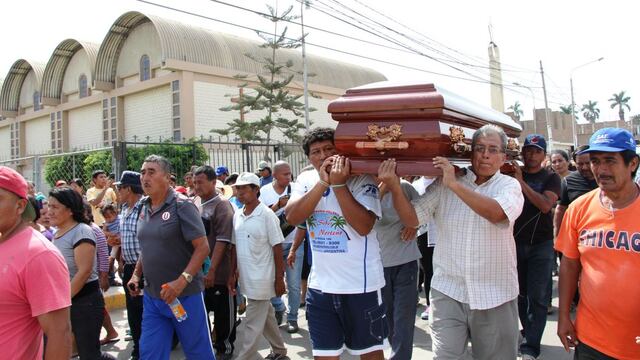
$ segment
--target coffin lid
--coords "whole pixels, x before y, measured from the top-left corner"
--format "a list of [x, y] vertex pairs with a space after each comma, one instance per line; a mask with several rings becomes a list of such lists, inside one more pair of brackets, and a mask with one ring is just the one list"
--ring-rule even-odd
[[[328, 112], [332, 113], [386, 111], [418, 109], [427, 109], [443, 108], [498, 125], [522, 132], [522, 126], [507, 115], [457, 95], [440, 86], [430, 83], [417, 81], [411, 82], [382, 81], [368, 84], [347, 90], [345, 95], [329, 104]], [[410, 94], [418, 94], [419, 99], [424, 97], [424, 101], [416, 101], [416, 96]], [[354, 105], [361, 102], [366, 103], [364, 107]], [[377, 101], [367, 101], [365, 98], [378, 99]], [[405, 99], [402, 95], [408, 95]], [[389, 101], [379, 101], [385, 99]]]

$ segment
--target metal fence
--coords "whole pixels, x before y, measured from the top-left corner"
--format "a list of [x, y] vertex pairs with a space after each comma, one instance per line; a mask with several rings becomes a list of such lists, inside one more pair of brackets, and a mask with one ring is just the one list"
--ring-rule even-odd
[[87, 188], [91, 186], [91, 172], [102, 169], [118, 178], [124, 170], [139, 170], [139, 165], [146, 156], [159, 153], [172, 160], [173, 169], [180, 183], [184, 174], [194, 165], [226, 166], [230, 172], [255, 172], [259, 162], [264, 160], [273, 165], [276, 161], [283, 160], [290, 164], [293, 175], [296, 176], [309, 164], [300, 144], [289, 143], [265, 144], [247, 144], [201, 140], [194, 142], [184, 143], [118, 142], [114, 146], [87, 150], [82, 150], [64, 153], [35, 155], [21, 158], [0, 161], [0, 165], [12, 167], [22, 174], [26, 179], [34, 182], [37, 190], [46, 194], [58, 180], [70, 181], [76, 178], [82, 179]]

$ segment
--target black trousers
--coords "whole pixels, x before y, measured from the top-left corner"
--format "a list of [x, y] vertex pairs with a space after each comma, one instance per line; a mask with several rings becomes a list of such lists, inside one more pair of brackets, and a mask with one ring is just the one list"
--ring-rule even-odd
[[605, 354], [581, 342], [576, 346], [574, 353], [574, 360], [616, 360], [616, 359]]
[[[214, 322], [213, 326], [215, 331], [214, 349], [221, 354], [232, 354], [235, 348], [234, 343], [236, 339], [236, 322], [237, 306], [236, 297], [230, 294], [226, 286], [220, 285], [216, 285], [212, 287], [205, 289], [204, 297], [207, 313], [214, 312]], [[211, 329], [210, 323], [208, 328]]]
[[430, 295], [431, 284], [431, 280], [433, 276], [433, 267], [432, 263], [433, 257], [434, 247], [428, 247], [428, 233], [423, 233], [425, 234], [420, 235], [417, 240], [418, 246], [422, 256], [420, 260], [420, 269], [423, 276], [419, 282], [424, 284], [425, 296], [426, 297], [427, 305], [430, 305], [429, 295]]
[[100, 333], [104, 317], [104, 309], [105, 305], [103, 296], [99, 289], [97, 289], [81, 296], [77, 296], [72, 299], [72, 305], [70, 311], [70, 317], [73, 333], [77, 346], [80, 360], [114, 359], [110, 355], [101, 353], [100, 342]]
[[[139, 357], [139, 341], [141, 336], [142, 328], [143, 302], [143, 296], [131, 296], [126, 286], [132, 276], [135, 269], [135, 264], [125, 264], [123, 274], [123, 286], [125, 291], [125, 295], [127, 312], [127, 318], [133, 342], [133, 349], [131, 355], [133, 357]], [[140, 281], [140, 285], [142, 288], [144, 281], [143, 277]]]

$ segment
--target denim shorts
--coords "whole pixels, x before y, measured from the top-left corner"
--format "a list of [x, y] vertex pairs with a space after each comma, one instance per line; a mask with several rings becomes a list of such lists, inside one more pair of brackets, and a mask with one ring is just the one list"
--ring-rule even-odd
[[389, 334], [389, 328], [386, 316], [386, 308], [382, 301], [381, 291], [356, 294], [334, 294], [324, 293], [315, 289], [308, 289], [306, 301], [306, 317], [308, 321], [310, 335], [314, 356], [339, 356], [345, 349], [354, 355], [360, 355], [383, 349], [388, 345], [386, 340]]

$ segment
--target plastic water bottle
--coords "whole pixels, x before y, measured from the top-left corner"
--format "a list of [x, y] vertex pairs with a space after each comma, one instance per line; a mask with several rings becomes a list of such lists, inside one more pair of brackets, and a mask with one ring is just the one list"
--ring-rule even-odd
[[[173, 302], [169, 304], [169, 306], [173, 314], [178, 322], [181, 322], [187, 319], [187, 313], [178, 298], [176, 296], [176, 298]], [[167, 288], [168, 286], [167, 284], [163, 284], [161, 288]]]

